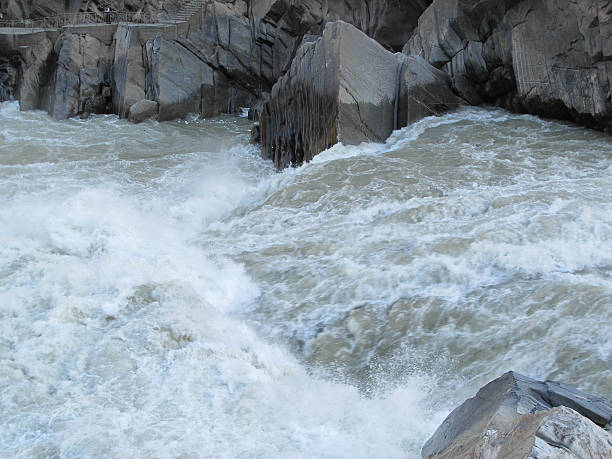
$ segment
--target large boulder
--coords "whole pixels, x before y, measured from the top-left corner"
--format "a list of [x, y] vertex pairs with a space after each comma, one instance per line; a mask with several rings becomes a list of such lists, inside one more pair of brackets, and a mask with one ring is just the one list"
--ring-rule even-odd
[[158, 114], [159, 105], [156, 101], [146, 100], [141, 100], [132, 106], [129, 111], [128, 117], [128, 121], [135, 123], [139, 123], [149, 119], [156, 118]]
[[435, 0], [419, 19], [419, 25], [404, 48], [405, 54], [421, 56], [431, 64], [446, 71], [451, 77], [454, 90], [471, 104], [495, 103], [511, 110], [576, 121], [590, 127], [606, 130], [612, 129], [612, 101], [610, 94], [612, 75], [612, 13], [607, 3], [590, 0], [578, 2], [570, 0], [487, 0], [479, 2], [468, 2], [461, 0]]
[[[612, 437], [603, 428], [612, 422], [612, 404], [603, 398], [587, 394], [567, 385], [550, 381], [540, 382], [514, 372], [509, 372], [480, 389], [475, 397], [467, 400], [450, 414], [422, 448], [423, 458], [496, 457], [506, 457], [495, 454], [487, 455], [491, 450], [499, 447], [506, 451], [512, 443], [515, 451], [524, 450], [527, 455], [517, 455], [512, 457], [522, 458], [532, 457], [527, 454], [535, 447], [542, 449], [559, 447], [552, 438], [543, 436], [540, 432], [551, 430], [551, 426], [561, 423], [580, 425], [580, 429], [570, 434], [575, 437], [587, 432], [597, 432], [592, 437], [594, 450], [606, 447], [608, 452], [612, 455]], [[551, 411], [553, 407], [568, 406], [571, 410]], [[575, 452], [576, 457], [584, 457]], [[541, 444], [543, 439], [548, 445]], [[595, 455], [593, 457], [608, 457]]]
[[262, 144], [264, 156], [271, 158], [279, 169], [309, 161], [315, 155], [338, 142], [357, 144], [367, 141], [383, 142], [394, 129], [394, 103], [397, 91], [396, 84], [398, 77], [399, 62], [395, 55], [387, 51], [379, 44], [351, 25], [340, 21], [327, 24], [322, 37], [314, 43], [305, 43], [298, 51], [289, 71], [275, 85], [260, 114]]
[[612, 435], [572, 409], [563, 406], [532, 414], [525, 414], [513, 420], [501, 429], [484, 436], [471, 450], [460, 455], [453, 454], [452, 458], [468, 457], [472, 459], [497, 458], [536, 458], [559, 459], [607, 458], [612, 457]]
[[0, 102], [11, 100], [17, 95], [19, 84], [19, 75], [20, 61], [14, 58], [0, 57]]
[[106, 43], [91, 35], [85, 34], [74, 34], [64, 31], [55, 44], [55, 53], [58, 57], [50, 97], [48, 111], [55, 119], [65, 119], [83, 113], [106, 113], [110, 108], [110, 87], [112, 79], [113, 49], [111, 41]]
[[200, 113], [203, 87], [214, 87], [214, 73], [213, 69], [191, 52], [176, 42], [158, 37], [146, 43], [147, 81], [147, 98], [159, 102], [159, 121], [181, 118], [190, 113]]
[[435, 114], [456, 106], [460, 102], [450, 90], [448, 77], [419, 58], [407, 58], [400, 54], [393, 54], [350, 24], [340, 21], [327, 24], [321, 38], [314, 42], [304, 43], [298, 50], [290, 69], [274, 86], [259, 112], [263, 156], [273, 160], [278, 169], [308, 161], [320, 152], [339, 142], [346, 144], [358, 144], [362, 142], [384, 142], [393, 130], [427, 115]]
[[120, 25], [115, 36], [115, 48], [113, 66], [113, 93], [112, 98], [113, 108], [113, 112], [117, 114], [122, 118], [126, 118], [129, 112], [130, 107], [141, 100], [146, 99], [146, 74], [145, 61], [143, 55], [143, 43], [140, 37], [140, 27], [129, 25]]

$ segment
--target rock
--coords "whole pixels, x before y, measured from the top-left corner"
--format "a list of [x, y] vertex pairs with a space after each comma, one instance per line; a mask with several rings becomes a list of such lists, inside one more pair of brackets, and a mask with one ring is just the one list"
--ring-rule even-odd
[[0, 102], [11, 100], [17, 95], [17, 93], [19, 82], [19, 72], [20, 64], [19, 60], [10, 58], [0, 57]]
[[53, 90], [50, 95], [49, 112], [55, 119], [65, 119], [85, 112], [96, 113], [105, 113], [109, 100], [108, 96], [102, 96], [103, 88], [111, 86], [111, 72], [113, 56], [113, 48], [90, 35], [79, 35], [63, 32], [55, 44], [55, 52], [58, 56], [55, 76], [52, 81]]
[[40, 18], [50, 16], [56, 16], [61, 14], [83, 12], [97, 13], [101, 15], [107, 5], [114, 11], [140, 11], [149, 13], [160, 11], [166, 13], [173, 14], [177, 11], [181, 4], [181, 0], [164, 0], [163, 2], [156, 0], [91, 0], [87, 1], [79, 0], [7, 0], [0, 3], [0, 10], [7, 18], [12, 19]]
[[120, 25], [117, 30], [115, 38], [116, 42], [114, 55], [113, 68], [113, 94], [112, 98], [113, 108], [113, 112], [117, 114], [122, 118], [126, 118], [128, 114], [130, 107], [137, 102], [146, 98], [146, 72], [144, 61], [142, 44], [139, 34], [139, 28], [131, 25]]
[[128, 121], [135, 123], [139, 123], [149, 119], [157, 118], [159, 106], [158, 102], [149, 100], [142, 100], [130, 107], [128, 117]]
[[278, 169], [301, 164], [338, 142], [351, 145], [366, 142], [384, 142], [393, 130], [424, 116], [442, 112], [449, 107], [453, 108], [460, 102], [449, 89], [449, 79], [444, 73], [433, 68], [422, 59], [393, 54], [350, 24], [339, 21], [327, 25], [321, 38], [313, 43], [306, 43], [301, 46], [289, 70], [274, 86], [259, 112], [263, 156], [273, 160]]
[[435, 0], [419, 19], [419, 25], [404, 48], [404, 54], [420, 56], [435, 67], [443, 69], [450, 75], [454, 90], [471, 104], [494, 103], [510, 110], [575, 121], [590, 127], [605, 130], [612, 130], [612, 100], [610, 96], [612, 77], [612, 12], [606, 2], [561, 0], [516, 0], [469, 2], [458, 0]]
[[49, 38], [45, 37], [32, 47], [24, 60], [19, 92], [20, 110], [32, 110], [42, 108], [48, 110], [50, 106], [51, 91], [54, 65], [54, 49], [53, 44]]
[[485, 458], [502, 457], [529, 458], [577, 458], [599, 458], [612, 457], [612, 435], [575, 411], [567, 407], [561, 406], [550, 410], [533, 414], [525, 414], [513, 420], [501, 430], [486, 435], [469, 451], [457, 457]]
[[416, 56], [411, 56], [401, 60], [399, 79], [399, 96], [397, 100], [397, 108], [395, 128], [407, 126], [426, 116], [438, 116], [447, 111], [455, 109], [466, 102], [456, 96], [450, 88], [451, 81], [449, 75], [429, 65], [423, 58]]
[[253, 144], [259, 144], [261, 141], [261, 137], [260, 126], [258, 122], [254, 123], [250, 133], [250, 143]]
[[159, 102], [159, 121], [182, 118], [191, 113], [200, 113], [203, 86], [214, 87], [213, 69], [191, 52], [176, 42], [158, 37], [146, 43], [147, 69], [147, 98]]
[[[484, 453], [479, 456], [474, 456], [476, 451], [485, 451], [501, 443], [509, 443], [508, 437], [528, 427], [533, 431], [520, 440], [512, 439], [522, 444], [535, 435], [548, 419], [559, 419], [551, 414], [551, 408], [559, 406], [571, 406], [578, 416], [585, 416], [589, 422], [603, 427], [612, 420], [612, 404], [604, 399], [584, 393], [566, 385], [549, 381], [540, 382], [514, 372], [509, 372], [489, 383], [479, 390], [475, 397], [467, 400], [450, 414], [422, 448], [422, 457], [427, 458], [485, 457], [497, 457], [496, 455], [488, 456]], [[526, 417], [519, 421], [524, 415], [531, 415], [535, 413], [543, 413], [548, 415], [535, 418]], [[537, 420], [537, 425], [532, 423], [533, 418]], [[604, 428], [596, 427], [603, 432]], [[529, 457], [519, 455], [515, 457]], [[612, 443], [607, 447], [612, 448]], [[526, 450], [531, 451], [531, 446]]]
[[394, 129], [394, 104], [399, 63], [398, 59], [379, 44], [354, 27], [344, 22], [335, 22], [327, 25], [321, 39], [314, 43], [306, 43], [299, 49], [288, 73], [276, 83], [260, 114], [263, 156], [273, 159], [278, 169], [308, 161], [315, 155], [338, 142], [349, 144], [358, 144], [365, 141], [383, 142]]

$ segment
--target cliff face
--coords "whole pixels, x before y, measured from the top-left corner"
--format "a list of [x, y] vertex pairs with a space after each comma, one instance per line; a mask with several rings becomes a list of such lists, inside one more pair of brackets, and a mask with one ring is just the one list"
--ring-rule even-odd
[[[32, 102], [26, 106], [47, 109], [54, 117], [62, 118], [90, 112], [96, 113], [104, 108], [126, 118], [132, 105], [143, 99], [155, 100], [159, 103], [161, 119], [184, 116], [187, 109], [209, 116], [236, 111], [238, 107], [252, 105], [259, 96], [269, 91], [278, 79], [286, 73], [301, 43], [314, 39], [329, 21], [343, 18], [355, 24], [390, 48], [400, 49], [429, 1], [419, 0], [398, 3], [392, 0], [332, 2], [284, 0], [224, 1], [201, 1], [172, 36], [168, 36], [168, 27], [144, 26], [120, 26], [112, 37], [100, 32], [105, 26], [93, 26], [89, 29], [66, 27], [58, 42], [53, 41], [52, 66], [45, 66], [49, 74], [42, 74], [43, 66], [38, 66], [36, 72], [47, 87], [45, 95], [32, 94]], [[8, 0], [2, 4], [3, 11], [11, 17], [38, 17], [80, 11], [100, 12], [107, 5], [119, 10], [175, 12], [188, 2], [132, 1], [68, 1]], [[22, 56], [19, 72], [25, 74], [30, 66]], [[153, 45], [156, 33], [170, 42]], [[107, 104], [108, 88], [112, 89], [112, 104]], [[105, 36], [104, 46], [99, 46], [100, 33]], [[78, 77], [80, 67], [85, 77], [83, 81]], [[163, 82], [159, 89], [154, 82]], [[10, 54], [5, 50], [0, 50], [0, 54]]]
[[[56, 31], [33, 31], [28, 39], [18, 34], [0, 34], [0, 97], [19, 97], [23, 109], [44, 108], [57, 118], [107, 111], [128, 117], [131, 107], [142, 101], [156, 102], [139, 104], [138, 119], [156, 107], [158, 119], [173, 119], [194, 111], [208, 117], [253, 105], [253, 118], [261, 118], [261, 138], [264, 155], [274, 159], [279, 168], [306, 161], [335, 142], [382, 141], [394, 129], [427, 115], [434, 115], [461, 104], [495, 104], [515, 111], [571, 120], [596, 129], [612, 130], [612, 2], [601, 0], [486, 0], [475, 2], [460, 0], [343, 0], [202, 0], [181, 17], [182, 23], [163, 22], [187, 4], [183, 1], [135, 0], [1, 0], [3, 14], [14, 17], [33, 17], [80, 11], [100, 12], [107, 4], [113, 9], [160, 13], [160, 24], [72, 26]], [[329, 27], [344, 30], [334, 42], [327, 31]], [[333, 25], [341, 21], [354, 29]], [[384, 86], [385, 97], [375, 97]], [[401, 48], [404, 57], [392, 55]]]
[[612, 75], [612, 3], [594, 0], [576, 2], [569, 0], [523, 0], [485, 1], [476, 3], [457, 0], [436, 0], [420, 17], [418, 28], [404, 48], [405, 54], [422, 56], [431, 64], [445, 71], [451, 76], [454, 90], [471, 104], [494, 103], [514, 111], [525, 112], [556, 118], [573, 120], [591, 127], [607, 130], [612, 129], [612, 102], [610, 98]]
[[450, 89], [450, 79], [442, 72], [432, 67], [420, 58], [391, 53], [350, 24], [339, 21], [327, 24], [321, 37], [300, 47], [290, 69], [274, 86], [270, 95], [266, 97], [259, 114], [262, 147], [262, 155], [274, 161], [278, 169], [301, 164], [335, 143], [356, 144], [363, 142], [384, 142], [394, 129], [404, 126], [425, 116], [442, 112], [449, 108], [454, 108], [460, 103]]

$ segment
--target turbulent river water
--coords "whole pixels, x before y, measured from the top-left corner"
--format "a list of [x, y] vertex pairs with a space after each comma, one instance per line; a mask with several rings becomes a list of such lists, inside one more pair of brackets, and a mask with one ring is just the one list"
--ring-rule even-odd
[[439, 118], [430, 118], [397, 132], [383, 145], [335, 146], [302, 167], [277, 173], [248, 142], [249, 122], [239, 117], [133, 125], [109, 115], [56, 123], [41, 112], [21, 112], [15, 103], [4, 103], [0, 111], [0, 457], [419, 457], [420, 447], [449, 411], [488, 381], [511, 369], [539, 378], [557, 379], [606, 397], [612, 397], [612, 141], [609, 136], [570, 125], [489, 109], [464, 109]]

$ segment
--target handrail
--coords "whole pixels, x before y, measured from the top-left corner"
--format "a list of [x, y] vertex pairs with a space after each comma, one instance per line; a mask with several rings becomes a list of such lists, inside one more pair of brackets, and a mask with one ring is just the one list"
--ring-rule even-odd
[[108, 13], [78, 13], [64, 14], [36, 19], [10, 20], [4, 20], [0, 21], [0, 27], [17, 28], [29, 28], [58, 29], [68, 25], [93, 24], [108, 23], [106, 22], [116, 23], [123, 22], [145, 24], [149, 24], [158, 22], [160, 13], [129, 12], [123, 11], [112, 11]]

